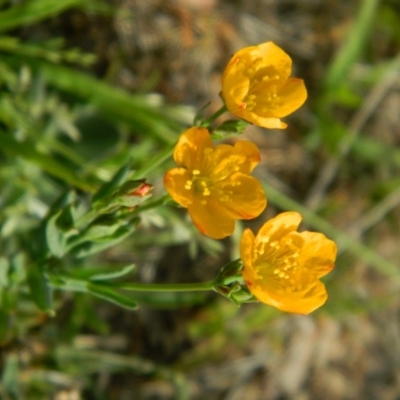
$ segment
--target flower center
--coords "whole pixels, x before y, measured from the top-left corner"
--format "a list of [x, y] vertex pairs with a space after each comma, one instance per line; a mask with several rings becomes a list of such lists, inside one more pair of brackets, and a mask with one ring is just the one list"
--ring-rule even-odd
[[200, 176], [200, 170], [192, 170], [192, 179], [186, 181], [185, 188], [187, 190], [193, 190], [194, 196], [201, 196], [200, 204], [205, 205], [207, 204], [207, 198], [211, 195], [211, 191], [214, 184], [213, 180], [208, 177]]
[[239, 107], [246, 110], [251, 111], [255, 109], [259, 112], [265, 113], [277, 107], [279, 102], [278, 89], [281, 78], [274, 67], [262, 67], [262, 62], [258, 60], [253, 63], [251, 67], [243, 70], [244, 75], [248, 77], [250, 84], [248, 94], [244, 97], [243, 101]]
[[253, 258], [255, 261], [255, 268], [258, 274], [259, 279], [269, 285], [273, 285], [280, 294], [289, 293], [299, 291], [303, 289], [302, 281], [299, 278], [302, 268], [298, 262], [299, 252], [298, 247], [294, 245], [290, 237], [280, 241], [275, 241], [269, 242], [268, 239], [256, 247], [253, 254]]
[[231, 202], [233, 194], [233, 187], [241, 185], [241, 181], [233, 179], [232, 174], [240, 169], [233, 160], [229, 160], [221, 171], [211, 176], [201, 176], [199, 170], [193, 170], [191, 179], [187, 180], [184, 186], [186, 190], [192, 190], [194, 195], [198, 198], [200, 197], [200, 205], [206, 205], [209, 197], [211, 196], [223, 203]]

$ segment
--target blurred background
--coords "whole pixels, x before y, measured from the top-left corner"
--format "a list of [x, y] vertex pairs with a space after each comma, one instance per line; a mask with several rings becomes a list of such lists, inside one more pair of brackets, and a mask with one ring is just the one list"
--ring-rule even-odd
[[[212, 399], [225, 400], [400, 400], [400, 205], [400, 4], [398, 0], [166, 0], [18, 0], [0, 0], [0, 397], [6, 399], [104, 400]], [[118, 230], [85, 238], [84, 245], [65, 255], [56, 239], [48, 245], [53, 255], [46, 269], [62, 268], [80, 276], [86, 271], [115, 271], [135, 263], [135, 272], [125, 280], [148, 282], [200, 282], [212, 279], [223, 264], [238, 257], [238, 242], [244, 225], [256, 230], [267, 219], [284, 210], [298, 210], [304, 217], [303, 229], [320, 231], [338, 243], [339, 255], [335, 270], [324, 279], [330, 296], [325, 306], [308, 316], [288, 315], [261, 304], [237, 306], [214, 293], [134, 294], [139, 310], [128, 310], [87, 293], [54, 290], [51, 313], [43, 295], [49, 287], [32, 261], [40, 248], [41, 230], [45, 225], [49, 239], [64, 235], [57, 211], [71, 200], [78, 211], [89, 209], [93, 193], [127, 165], [131, 171], [145, 171], [148, 161], [175, 143], [180, 133], [192, 123], [195, 112], [210, 101], [209, 115], [223, 105], [219, 97], [221, 74], [231, 55], [240, 48], [272, 40], [293, 58], [293, 76], [304, 79], [309, 95], [304, 107], [285, 119], [289, 126], [283, 131], [248, 127], [243, 137], [257, 143], [263, 157], [254, 174], [264, 183], [269, 203], [262, 217], [240, 226], [229, 240], [215, 241], [201, 236], [192, 226], [184, 210], [168, 205], [140, 213], [140, 220], [119, 221]], [[163, 194], [163, 173], [174, 164], [170, 159], [144, 175], [154, 187], [154, 199]]]

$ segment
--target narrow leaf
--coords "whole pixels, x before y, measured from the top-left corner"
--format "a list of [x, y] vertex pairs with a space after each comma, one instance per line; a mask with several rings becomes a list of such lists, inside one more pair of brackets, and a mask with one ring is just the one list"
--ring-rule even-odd
[[376, 11], [380, 0], [364, 0], [360, 2], [359, 13], [351, 29], [344, 40], [342, 45], [327, 72], [325, 82], [325, 87], [329, 90], [335, 90], [335, 89], [345, 77], [353, 63], [358, 59], [363, 48], [367, 41], [369, 35], [372, 34], [371, 26], [377, 14]]
[[48, 279], [44, 272], [43, 268], [35, 264], [31, 264], [28, 269], [28, 274], [27, 279], [31, 294], [32, 298], [39, 309], [46, 312], [51, 315], [54, 315], [54, 311], [52, 305], [52, 294]]
[[131, 164], [131, 160], [130, 160], [120, 168], [114, 175], [110, 181], [105, 183], [93, 196], [93, 203], [111, 195], [118, 187], [122, 185], [126, 178], [130, 168]]
[[75, 247], [70, 250], [71, 254], [72, 254], [78, 258], [88, 257], [86, 256], [92, 255], [104, 250], [117, 244], [123, 240], [128, 236], [135, 230], [135, 226], [138, 221], [137, 219], [135, 224], [132, 220], [130, 227], [121, 227], [116, 231], [114, 235], [103, 238], [101, 241], [92, 242], [88, 242], [82, 243]]
[[57, 161], [51, 156], [37, 151], [31, 143], [23, 142], [19, 142], [10, 135], [0, 131], [1, 151], [13, 157], [21, 157], [33, 163], [51, 175], [61, 179], [71, 185], [86, 191], [92, 191], [94, 190], [93, 186], [76, 175], [76, 171], [68, 169], [62, 164]]
[[87, 286], [88, 292], [97, 297], [115, 304], [128, 309], [133, 310], [137, 309], [137, 303], [131, 298], [121, 294], [110, 288], [100, 285], [92, 283], [88, 283]]
[[[10, 336], [11, 318], [11, 313], [1, 307], [0, 310], [0, 345], [1, 345], [8, 340]], [[4, 377], [4, 372], [3, 375]]]
[[8, 273], [10, 265], [7, 259], [3, 257], [0, 257], [0, 288], [2, 287], [6, 287], [8, 284]]
[[57, 220], [61, 214], [62, 210], [60, 210], [50, 218], [46, 226], [46, 239], [48, 247], [52, 254], [56, 257], [61, 258], [64, 254], [64, 248], [63, 235], [58, 226], [57, 225]]
[[115, 271], [106, 273], [96, 274], [90, 277], [91, 282], [92, 281], [99, 281], [115, 279], [120, 278], [130, 273], [135, 269], [135, 265], [132, 264]]
[[21, 2], [0, 12], [0, 31], [4, 31], [35, 23], [47, 18], [53, 17], [69, 8], [82, 4], [82, 0], [30, 0]]

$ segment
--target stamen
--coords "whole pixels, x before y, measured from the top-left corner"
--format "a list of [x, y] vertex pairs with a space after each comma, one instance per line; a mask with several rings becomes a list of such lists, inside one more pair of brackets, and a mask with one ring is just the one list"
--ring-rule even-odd
[[187, 180], [187, 181], [184, 187], [186, 190], [190, 190], [192, 187], [192, 183], [194, 183], [190, 180]]

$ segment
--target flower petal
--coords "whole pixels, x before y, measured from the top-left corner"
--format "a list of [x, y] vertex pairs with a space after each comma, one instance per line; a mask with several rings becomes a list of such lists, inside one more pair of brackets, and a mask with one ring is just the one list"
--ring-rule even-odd
[[314, 279], [310, 284], [301, 291], [293, 292], [279, 292], [271, 288], [259, 285], [256, 283], [248, 286], [251, 293], [262, 302], [275, 307], [282, 311], [294, 313], [305, 314], [310, 313], [325, 303], [327, 299], [327, 294], [324, 283]]
[[236, 151], [234, 146], [226, 144], [218, 144], [213, 153], [213, 164], [212, 179], [216, 181], [220, 181], [225, 179], [234, 173], [242, 169], [249, 171], [251, 165], [251, 161], [247, 159], [246, 155]]
[[204, 128], [191, 127], [182, 133], [174, 150], [174, 159], [177, 164], [186, 168], [190, 171], [197, 170], [201, 171], [209, 168], [207, 160], [209, 154], [211, 153], [214, 146], [208, 130]]
[[250, 162], [250, 169], [245, 168], [245, 165], [241, 166], [239, 171], [243, 173], [250, 173], [261, 160], [259, 148], [253, 143], [248, 141], [239, 140], [234, 144], [235, 151], [245, 156]]
[[[247, 227], [243, 232], [241, 239], [240, 246], [240, 257], [243, 263], [245, 270], [250, 274], [253, 270], [253, 263], [252, 259], [253, 255], [253, 248], [255, 237], [252, 231]], [[251, 278], [254, 279], [254, 277]]]
[[[249, 78], [243, 75], [242, 71], [237, 69], [237, 65], [231, 62], [226, 69], [225, 70], [222, 79], [222, 96], [224, 100], [226, 107], [235, 115], [239, 115], [241, 109], [241, 105], [245, 96], [249, 93], [250, 82]], [[229, 66], [231, 63], [231, 68]]]
[[166, 189], [173, 199], [178, 203], [184, 207], [188, 207], [189, 205], [193, 203], [193, 193], [192, 189], [187, 189], [187, 183], [192, 177], [190, 173], [186, 169], [182, 168], [175, 168], [166, 172], [164, 176], [164, 184]]
[[254, 124], [258, 126], [259, 126], [270, 129], [285, 129], [287, 126], [287, 124], [283, 122], [278, 118], [272, 117], [264, 117], [260, 115], [253, 112], [244, 112], [242, 117], [241, 118]]
[[305, 240], [298, 260], [310, 273], [314, 273], [319, 278], [330, 272], [334, 266], [337, 251], [337, 247], [335, 243], [327, 238], [321, 233], [311, 232], [306, 231], [299, 234]]
[[267, 203], [266, 197], [260, 182], [256, 178], [240, 173], [234, 173], [229, 180], [226, 180], [220, 184], [222, 198], [218, 199], [228, 214], [234, 219], [251, 219], [260, 215], [265, 208]]
[[262, 58], [262, 67], [267, 68], [273, 67], [279, 75], [282, 80], [286, 80], [289, 76], [291, 72], [292, 66], [292, 61], [288, 54], [284, 52], [281, 48], [274, 44], [274, 43], [270, 41], [256, 46], [258, 50], [258, 57]]
[[270, 242], [278, 239], [297, 229], [300, 223], [302, 218], [300, 214], [296, 212], [285, 212], [280, 214], [268, 221], [261, 227], [259, 231], [256, 239], [256, 243], [263, 242]]
[[210, 196], [211, 197], [207, 200], [207, 204], [203, 204], [195, 199], [194, 203], [188, 207], [188, 212], [194, 223], [200, 232], [214, 239], [221, 239], [233, 233], [235, 226], [235, 222], [221, 205], [221, 204]]
[[305, 101], [307, 97], [307, 91], [305, 87], [303, 79], [289, 78], [283, 86], [278, 93], [280, 105], [280, 107], [272, 110], [276, 117], [280, 118], [286, 116], [290, 114], [300, 107]]
[[213, 164], [214, 166], [212, 175], [214, 179], [219, 180], [229, 177], [232, 173], [239, 172], [249, 174], [260, 161], [260, 152], [256, 145], [248, 141], [237, 141], [234, 146], [223, 144], [218, 145], [213, 152]]
[[279, 74], [281, 79], [286, 80], [290, 75], [292, 67], [292, 61], [288, 54], [279, 47], [270, 41], [256, 46], [249, 46], [238, 51], [233, 55], [224, 71], [222, 79], [224, 84], [230, 77], [232, 75], [236, 75], [240, 73], [249, 76], [255, 76], [259, 70], [260, 71], [268, 69], [268, 75], [273, 71]]

